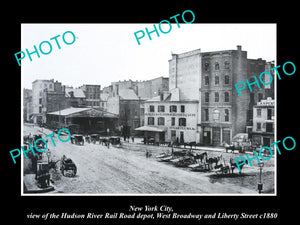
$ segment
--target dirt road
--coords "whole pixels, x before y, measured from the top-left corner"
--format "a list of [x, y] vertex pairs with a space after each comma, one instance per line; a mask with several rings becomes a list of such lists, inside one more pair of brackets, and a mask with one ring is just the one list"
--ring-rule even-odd
[[224, 193], [229, 194], [253, 194], [258, 193], [253, 189], [247, 188], [235, 180], [235, 182], [229, 182], [225, 180], [221, 182], [217, 182], [213, 176], [208, 176], [204, 173], [194, 172], [184, 169], [175, 167], [167, 163], [159, 162], [154, 158], [146, 158], [142, 151], [131, 151], [126, 149], [111, 147], [109, 149], [105, 146], [97, 144], [90, 144], [86, 143], [82, 146], [71, 144], [71, 142], [63, 143], [58, 140], [57, 135], [54, 139], [56, 146], [55, 148], [51, 141], [48, 142], [52, 160], [58, 160], [64, 155], [71, 158], [77, 166], [77, 175], [74, 177], [65, 177], [58, 173], [52, 177], [55, 182], [56, 193], [66, 193], [70, 194], [74, 193], [83, 194], [180, 194], [220, 194]]

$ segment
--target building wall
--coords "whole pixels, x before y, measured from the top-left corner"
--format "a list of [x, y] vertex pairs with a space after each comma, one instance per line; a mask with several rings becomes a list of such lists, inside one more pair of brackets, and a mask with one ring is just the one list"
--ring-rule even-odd
[[180, 54], [172, 54], [172, 58], [169, 62], [169, 89], [179, 88], [180, 92], [180, 100], [199, 100], [199, 90], [201, 83], [201, 58], [200, 49], [196, 50]]
[[86, 97], [86, 106], [91, 107], [100, 108], [100, 93], [101, 85], [83, 85], [79, 88], [83, 90]]
[[139, 127], [140, 125], [140, 104], [139, 100], [120, 100], [119, 117], [119, 125], [129, 127], [130, 133], [129, 135], [133, 135], [135, 133], [134, 129]]
[[[184, 138], [183, 142], [192, 142], [196, 140], [197, 130], [197, 116], [198, 102], [194, 101], [188, 102], [189, 101], [173, 102], [145, 101], [144, 105], [145, 109], [145, 125], [152, 126], [148, 122], [149, 116], [154, 118], [154, 126], [160, 127], [166, 130], [165, 137], [165, 141], [175, 142], [177, 138], [180, 142], [180, 132], [183, 132]], [[164, 125], [159, 125], [157, 119], [161, 117], [164, 118]], [[183, 118], [186, 119], [186, 125], [179, 124], [179, 118]], [[177, 112], [170, 112], [170, 106], [177, 106]], [[158, 106], [164, 106], [164, 112], [158, 112]], [[150, 106], [154, 106], [154, 112], [150, 112]], [[172, 124], [172, 118], [175, 118], [175, 125]], [[181, 112], [181, 106], [184, 106], [184, 112]], [[172, 131], [176, 135], [172, 137]]]

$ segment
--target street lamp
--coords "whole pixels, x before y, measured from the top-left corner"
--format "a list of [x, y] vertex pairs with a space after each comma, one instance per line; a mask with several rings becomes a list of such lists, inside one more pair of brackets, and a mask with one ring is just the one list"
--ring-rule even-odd
[[264, 165], [264, 164], [265, 163], [262, 162], [258, 163], [260, 171], [259, 181], [258, 185], [258, 189], [259, 195], [263, 189], [262, 178], [262, 169]]

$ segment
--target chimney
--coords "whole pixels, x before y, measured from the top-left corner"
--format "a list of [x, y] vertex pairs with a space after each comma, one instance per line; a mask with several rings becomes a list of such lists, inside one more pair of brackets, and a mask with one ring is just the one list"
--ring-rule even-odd
[[237, 50], [240, 51], [242, 50], [242, 46], [241, 45], [237, 45]]

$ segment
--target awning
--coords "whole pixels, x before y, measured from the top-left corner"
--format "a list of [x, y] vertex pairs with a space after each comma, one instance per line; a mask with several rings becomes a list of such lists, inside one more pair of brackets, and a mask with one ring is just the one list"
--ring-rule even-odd
[[144, 126], [134, 129], [137, 131], [144, 131], [159, 132], [165, 132], [166, 130], [166, 128], [160, 128], [153, 126]]

